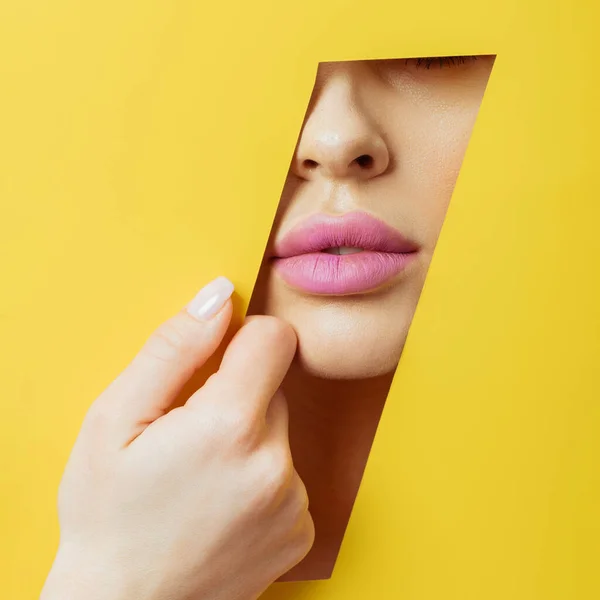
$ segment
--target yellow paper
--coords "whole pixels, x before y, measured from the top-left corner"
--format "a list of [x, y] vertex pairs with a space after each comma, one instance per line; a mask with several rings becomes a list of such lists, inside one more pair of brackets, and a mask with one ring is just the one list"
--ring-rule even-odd
[[152, 329], [186, 302], [203, 282], [224, 272], [236, 283], [240, 315], [247, 305], [311, 90], [318, 61], [417, 56], [498, 55], [413, 325], [390, 396], [332, 580], [272, 586], [266, 599], [400, 598], [404, 600], [593, 599], [600, 597], [600, 435], [598, 358], [600, 354], [599, 209], [597, 190], [598, 89], [596, 59], [599, 10], [595, 2], [578, 0], [430, 3], [308, 1], [296, 6], [283, 2], [195, 3], [172, 0], [89, 3], [32, 1], [7, 3], [0, 9], [0, 219], [1, 451], [2, 596], [16, 600], [37, 598], [59, 540], [55, 506], [58, 481], [87, 406], [126, 364]]

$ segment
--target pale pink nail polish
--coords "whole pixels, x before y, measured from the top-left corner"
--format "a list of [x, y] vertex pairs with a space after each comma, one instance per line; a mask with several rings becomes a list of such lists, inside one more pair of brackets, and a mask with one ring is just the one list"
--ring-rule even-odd
[[191, 302], [187, 305], [187, 310], [193, 317], [203, 320], [209, 320], [218, 313], [232, 294], [234, 290], [234, 284], [225, 277], [218, 277], [201, 289]]

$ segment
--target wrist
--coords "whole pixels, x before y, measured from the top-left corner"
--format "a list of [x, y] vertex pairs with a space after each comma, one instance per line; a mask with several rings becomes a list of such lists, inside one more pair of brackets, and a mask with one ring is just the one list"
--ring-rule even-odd
[[127, 584], [121, 573], [116, 569], [109, 568], [100, 561], [87, 556], [85, 553], [60, 547], [41, 593], [40, 600], [130, 600], [139, 598]]

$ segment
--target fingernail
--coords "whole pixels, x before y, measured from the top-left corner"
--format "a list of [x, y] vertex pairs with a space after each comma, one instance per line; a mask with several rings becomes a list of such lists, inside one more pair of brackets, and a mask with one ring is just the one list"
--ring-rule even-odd
[[218, 277], [202, 288], [191, 302], [187, 305], [187, 311], [194, 317], [203, 320], [209, 320], [218, 313], [232, 294], [234, 290], [234, 284], [225, 277]]

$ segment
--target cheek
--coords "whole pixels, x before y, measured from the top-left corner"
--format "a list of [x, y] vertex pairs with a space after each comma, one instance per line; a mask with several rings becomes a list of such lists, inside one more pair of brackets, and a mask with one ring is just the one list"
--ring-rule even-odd
[[444, 220], [463, 161], [471, 132], [473, 119], [470, 112], [466, 114], [440, 113], [421, 114], [413, 125], [415, 129], [409, 138], [410, 142], [405, 151], [403, 182], [414, 220], [421, 224], [423, 239], [429, 246], [434, 245]]

